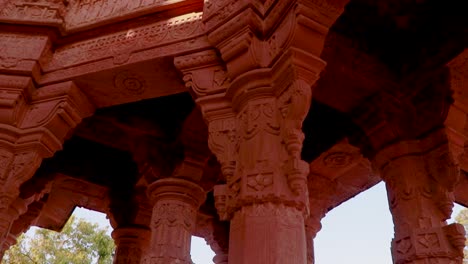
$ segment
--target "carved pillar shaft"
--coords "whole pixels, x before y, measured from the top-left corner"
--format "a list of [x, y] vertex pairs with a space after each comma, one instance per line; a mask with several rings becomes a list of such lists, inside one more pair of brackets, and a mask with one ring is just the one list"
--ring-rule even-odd
[[377, 155], [376, 160], [381, 172], [382, 177], [386, 184], [390, 208], [393, 216], [395, 236], [392, 242], [392, 253], [394, 263], [408, 263], [415, 264], [438, 263], [443, 264], [462, 263], [465, 237], [463, 225], [455, 224], [447, 225], [446, 220], [450, 218], [453, 205], [453, 196], [452, 192], [458, 178], [458, 172], [451, 159], [445, 135], [439, 131], [422, 140], [401, 142], [386, 148]]
[[150, 230], [142, 228], [134, 227], [127, 227], [123, 228], [117, 228], [112, 232], [112, 236], [115, 242], [116, 246], [116, 250], [114, 258], [114, 264], [140, 264], [145, 255], [147, 249], [150, 236]]
[[190, 248], [192, 232], [195, 227], [198, 208], [205, 199], [205, 192], [201, 187], [189, 181], [175, 178], [158, 179], [148, 187], [148, 195], [154, 204], [151, 225], [151, 239], [149, 257], [149, 263], [153, 264], [182, 263], [191, 264]]
[[226, 184], [215, 186], [215, 204], [221, 220], [230, 220], [229, 262], [237, 264], [264, 263], [279, 263], [302, 264], [307, 263], [305, 226], [304, 222], [309, 212], [307, 181], [309, 166], [301, 157], [303, 139], [302, 123], [309, 111], [312, 93], [311, 87], [317, 80], [326, 63], [319, 58], [329, 28], [341, 13], [347, 0], [333, 1], [305, 1], [299, 0], [265, 1], [205, 1], [203, 19], [209, 41], [221, 56], [212, 51], [205, 51], [175, 59], [175, 64], [184, 74], [184, 80], [193, 90], [209, 128], [209, 147], [219, 160]]

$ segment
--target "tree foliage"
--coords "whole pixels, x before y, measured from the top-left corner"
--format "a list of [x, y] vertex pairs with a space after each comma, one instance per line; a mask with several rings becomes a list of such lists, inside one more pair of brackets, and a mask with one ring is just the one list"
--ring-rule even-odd
[[[466, 231], [468, 236], [468, 208], [464, 208], [464, 209], [460, 211], [460, 213], [456, 216], [455, 221], [465, 226], [465, 231]], [[465, 251], [464, 249], [465, 260], [468, 260], [468, 238], [465, 242]]]
[[17, 263], [28, 264], [89, 264], [93, 263], [102, 264], [108, 264], [112, 263], [112, 257], [115, 247], [114, 243], [111, 237], [106, 233], [106, 229], [99, 228], [97, 224], [90, 223], [82, 219], [76, 219], [73, 215], [64, 227], [61, 233], [45, 229], [38, 229], [33, 236], [20, 235], [17, 244], [9, 249], [5, 254], [2, 263], [9, 264]]

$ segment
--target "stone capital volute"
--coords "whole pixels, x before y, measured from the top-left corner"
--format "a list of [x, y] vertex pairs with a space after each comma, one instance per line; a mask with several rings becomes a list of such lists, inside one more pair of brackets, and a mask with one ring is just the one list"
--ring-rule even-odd
[[206, 197], [206, 192], [198, 185], [192, 182], [183, 179], [173, 178], [164, 178], [156, 181], [149, 185], [147, 190], [147, 194], [150, 200], [154, 203], [160, 200], [177, 200], [186, 203], [190, 204], [196, 208], [197, 208], [205, 201]]
[[189, 88], [197, 98], [209, 95], [223, 93], [229, 85], [230, 79], [225, 69], [222, 61], [217, 54], [215, 50], [210, 49], [187, 55], [174, 58], [174, 65], [183, 73], [183, 80], [187, 88]]

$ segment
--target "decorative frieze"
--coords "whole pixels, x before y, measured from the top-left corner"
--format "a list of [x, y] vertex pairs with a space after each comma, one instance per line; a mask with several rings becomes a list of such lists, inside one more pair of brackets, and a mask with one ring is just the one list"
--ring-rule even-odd
[[66, 28], [70, 31], [85, 29], [96, 24], [99, 24], [115, 22], [127, 18], [131, 18], [155, 12], [162, 11], [178, 6], [188, 4], [192, 1], [182, 0], [140, 0], [136, 1], [116, 0], [71, 0], [68, 9], [66, 17]]
[[123, 31], [92, 39], [73, 43], [73, 44], [63, 46], [56, 50], [51, 61], [45, 68], [49, 71], [104, 59], [109, 57], [113, 58], [114, 64], [118, 65], [126, 63], [132, 54], [144, 50], [167, 45], [178, 42], [188, 42], [193, 38], [203, 34], [203, 28], [201, 22], [201, 13], [191, 13], [140, 27]]

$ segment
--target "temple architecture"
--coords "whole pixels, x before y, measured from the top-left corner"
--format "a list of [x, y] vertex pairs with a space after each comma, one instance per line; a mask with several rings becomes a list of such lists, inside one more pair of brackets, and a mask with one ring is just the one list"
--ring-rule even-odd
[[31, 225], [60, 231], [76, 206], [106, 213], [114, 229], [112, 236], [117, 246], [114, 263], [149, 263], [154, 264], [191, 263], [190, 242], [192, 235], [205, 238], [215, 253], [215, 264], [314, 264], [313, 240], [326, 213], [381, 181], [385, 181], [395, 232], [390, 249], [395, 264], [462, 264], [465, 235], [462, 225], [446, 223], [454, 202], [468, 206], [468, 18], [462, 1], [407, 0], [0, 0], [0, 257]]

